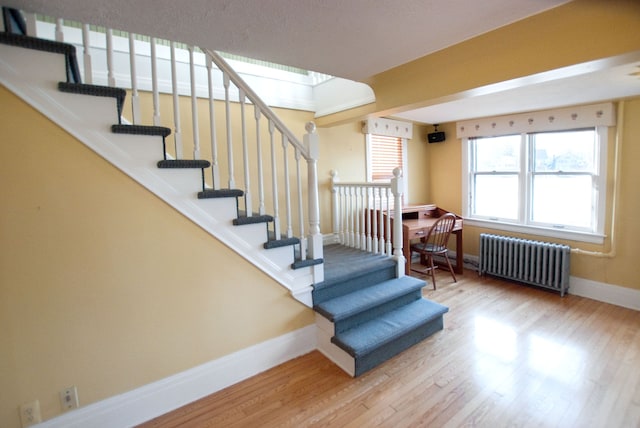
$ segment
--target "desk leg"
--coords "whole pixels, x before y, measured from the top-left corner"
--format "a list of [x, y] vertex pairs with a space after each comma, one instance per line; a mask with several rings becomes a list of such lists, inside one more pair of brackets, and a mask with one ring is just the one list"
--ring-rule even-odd
[[403, 253], [406, 261], [405, 268], [405, 275], [410, 275], [411, 269], [411, 254], [410, 243], [408, 237], [408, 233], [405, 231], [403, 231]]
[[463, 274], [463, 234], [461, 230], [455, 232], [456, 236], [456, 265], [454, 269], [455, 273], [459, 274]]

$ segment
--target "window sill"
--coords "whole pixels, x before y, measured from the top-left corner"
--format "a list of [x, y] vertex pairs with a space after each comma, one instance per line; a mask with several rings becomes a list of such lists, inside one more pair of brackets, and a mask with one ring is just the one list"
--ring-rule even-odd
[[603, 245], [605, 236], [603, 235], [553, 229], [531, 226], [518, 225], [486, 220], [481, 220], [468, 218], [464, 218], [464, 225], [479, 227], [490, 229], [494, 229], [502, 231], [519, 233], [545, 237], [582, 242]]

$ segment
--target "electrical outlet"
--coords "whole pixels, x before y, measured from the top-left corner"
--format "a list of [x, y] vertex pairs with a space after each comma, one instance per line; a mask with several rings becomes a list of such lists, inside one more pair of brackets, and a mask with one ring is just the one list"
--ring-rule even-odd
[[77, 390], [76, 386], [71, 386], [60, 391], [60, 399], [62, 410], [65, 411], [72, 409], [79, 408], [79, 402], [78, 397]]
[[33, 425], [42, 421], [41, 418], [39, 401], [37, 400], [31, 402], [25, 403], [20, 406], [20, 415], [22, 427], [28, 427]]

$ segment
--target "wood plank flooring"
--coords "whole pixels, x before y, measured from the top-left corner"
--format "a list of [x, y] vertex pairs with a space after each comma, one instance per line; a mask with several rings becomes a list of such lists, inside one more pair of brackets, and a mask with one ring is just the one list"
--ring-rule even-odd
[[437, 291], [424, 288], [425, 297], [448, 306], [444, 330], [358, 378], [351, 378], [316, 351], [298, 358], [146, 423], [142, 427], [413, 427], [640, 427], [640, 312], [570, 295], [562, 298], [556, 293], [490, 278], [479, 278], [474, 271], [466, 271], [455, 284], [447, 272], [437, 273]]

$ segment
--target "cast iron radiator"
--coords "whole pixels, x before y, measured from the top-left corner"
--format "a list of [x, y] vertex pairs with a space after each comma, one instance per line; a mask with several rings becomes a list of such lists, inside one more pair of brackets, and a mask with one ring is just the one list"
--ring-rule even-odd
[[479, 275], [487, 274], [559, 291], [562, 297], [569, 288], [570, 246], [482, 233], [480, 239]]

